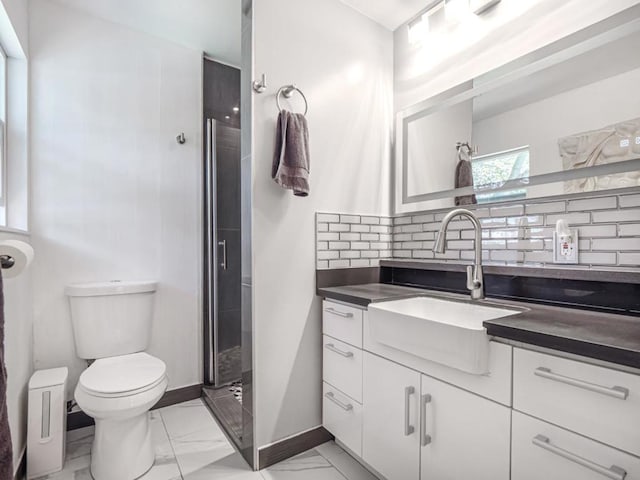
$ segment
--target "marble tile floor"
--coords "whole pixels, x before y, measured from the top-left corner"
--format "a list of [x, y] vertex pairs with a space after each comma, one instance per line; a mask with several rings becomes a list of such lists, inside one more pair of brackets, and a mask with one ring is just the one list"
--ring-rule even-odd
[[[151, 411], [151, 429], [156, 452], [155, 465], [140, 479], [147, 480], [363, 480], [376, 480], [376, 478], [333, 442], [329, 442], [259, 472], [252, 471], [238, 452], [233, 447], [202, 401], [199, 399]], [[91, 445], [93, 438], [93, 426], [69, 432], [67, 436], [67, 449], [64, 469], [60, 472], [43, 477], [37, 480], [92, 480], [89, 470]]]

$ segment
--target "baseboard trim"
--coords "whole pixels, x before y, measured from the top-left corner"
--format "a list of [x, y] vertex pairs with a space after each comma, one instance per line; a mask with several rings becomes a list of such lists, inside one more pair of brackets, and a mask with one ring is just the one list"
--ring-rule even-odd
[[314, 428], [263, 447], [258, 450], [258, 469], [261, 470], [326, 442], [334, 439], [333, 435], [327, 431], [324, 427], [320, 426]]
[[21, 454], [20, 459], [14, 474], [14, 480], [24, 480], [26, 477], [26, 445], [22, 450]]
[[[199, 398], [201, 397], [203, 384], [197, 384], [166, 391], [162, 398], [152, 408], [152, 410]], [[67, 414], [67, 430], [69, 431], [89, 426], [94, 425], [94, 419], [81, 411], [76, 411]]]

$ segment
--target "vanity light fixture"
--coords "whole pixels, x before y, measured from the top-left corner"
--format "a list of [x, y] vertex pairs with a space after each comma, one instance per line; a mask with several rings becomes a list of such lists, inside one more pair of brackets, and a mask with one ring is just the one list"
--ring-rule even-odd
[[493, 7], [498, 4], [502, 0], [470, 0], [470, 7], [474, 14], [479, 15], [483, 14]]
[[444, 7], [444, 0], [438, 0], [412, 18], [407, 22], [409, 43], [414, 44], [421, 43], [429, 33], [430, 28], [429, 17]]

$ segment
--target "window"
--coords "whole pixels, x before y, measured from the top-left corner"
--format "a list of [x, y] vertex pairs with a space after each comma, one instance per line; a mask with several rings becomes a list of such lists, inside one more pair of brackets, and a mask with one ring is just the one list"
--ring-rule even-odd
[[[472, 158], [472, 172], [477, 201], [479, 204], [500, 201], [522, 199], [526, 197], [526, 186], [522, 187], [516, 185], [526, 183], [529, 177], [529, 147], [525, 146], [511, 150], [478, 156]], [[512, 180], [516, 188], [501, 188], [510, 186]]]

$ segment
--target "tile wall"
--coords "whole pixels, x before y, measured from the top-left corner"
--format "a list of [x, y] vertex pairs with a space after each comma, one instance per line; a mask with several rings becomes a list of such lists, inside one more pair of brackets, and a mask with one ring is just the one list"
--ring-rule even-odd
[[[480, 220], [483, 228], [483, 260], [485, 264], [501, 265], [548, 266], [559, 267], [553, 263], [552, 237], [557, 219], [563, 219], [579, 231], [579, 264], [566, 266], [572, 268], [637, 269], [640, 265], [640, 193], [581, 197], [561, 197], [493, 206], [476, 206], [471, 208]], [[317, 269], [375, 266], [384, 258], [466, 263], [473, 259], [474, 233], [469, 220], [454, 220], [449, 224], [447, 250], [444, 254], [434, 254], [432, 248], [442, 219], [449, 209], [398, 216], [393, 218], [321, 213], [317, 214]]]

